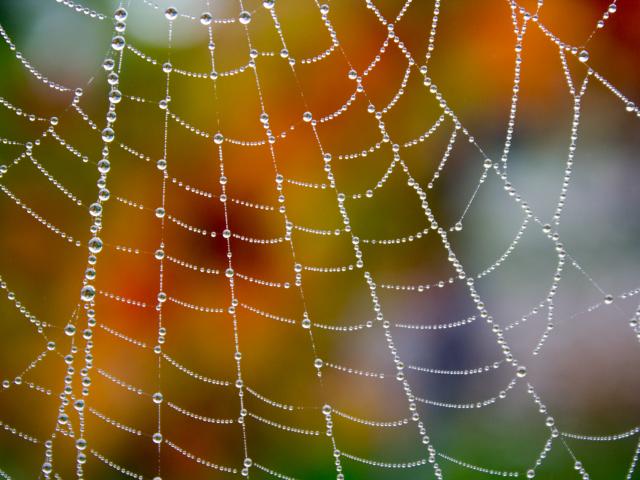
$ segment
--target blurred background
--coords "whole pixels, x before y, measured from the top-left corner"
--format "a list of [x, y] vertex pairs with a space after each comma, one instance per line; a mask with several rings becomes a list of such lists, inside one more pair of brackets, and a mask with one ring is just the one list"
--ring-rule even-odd
[[[640, 424], [639, 336], [633, 321], [639, 302], [639, 116], [592, 75], [582, 101], [573, 168], [557, 233], [567, 255], [549, 314], [546, 299], [559, 263], [556, 246], [540, 225], [552, 222], [562, 187], [570, 144], [573, 104], [556, 45], [530, 20], [524, 34], [517, 114], [508, 157], [508, 181], [518, 194], [510, 195], [495, 168], [485, 169], [485, 156], [500, 164], [512, 100], [516, 37], [508, 1], [442, 1], [427, 75], [476, 143], [455, 126], [438, 101], [392, 38], [381, 54], [388, 30], [364, 1], [327, 1], [327, 15], [341, 48], [334, 47], [318, 4], [311, 0], [277, 0], [272, 11], [256, 0], [128, 1], [114, 139], [109, 145], [108, 200], [104, 201], [93, 306], [96, 322], [86, 339], [87, 315], [79, 294], [85, 273], [91, 222], [110, 87], [103, 60], [120, 56], [111, 47], [116, 1], [2, 0], [0, 22], [6, 36], [0, 47], [0, 139], [0, 226], [0, 381], [0, 476], [7, 478], [75, 478], [79, 431], [87, 442], [84, 478], [212, 479], [232, 476], [211, 464], [241, 473], [245, 456], [239, 417], [243, 417], [251, 478], [335, 479], [337, 461], [347, 479], [435, 478], [430, 462], [410, 468], [387, 468], [429, 458], [384, 334], [389, 331], [444, 479], [473, 479], [501, 473], [547, 479], [580, 478], [576, 458], [593, 479], [640, 478], [630, 470], [639, 445], [637, 433], [610, 442], [579, 439], [628, 432]], [[578, 88], [590, 66], [630, 100], [639, 99], [640, 3], [621, 0], [590, 39], [610, 2], [595, 0], [547, 1], [539, 10], [539, 22], [568, 44], [590, 52], [586, 66], [567, 51], [567, 70]], [[425, 63], [434, 2], [413, 1], [395, 24], [396, 33], [419, 66]], [[426, 191], [428, 205], [495, 324], [500, 326], [515, 362], [507, 362], [490, 325], [482, 318], [415, 192]], [[238, 390], [230, 293], [225, 228], [230, 229], [237, 328], [243, 386]], [[337, 191], [330, 186], [321, 151], [304, 111], [311, 111], [324, 152], [329, 152]], [[164, 241], [162, 334], [156, 309], [161, 263], [154, 253]], [[375, 1], [380, 15], [392, 21], [404, 7], [401, 0]], [[88, 395], [82, 396], [86, 342], [93, 342]], [[166, 159], [165, 228], [153, 212], [162, 205], [163, 173], [155, 164]], [[164, 152], [166, 76], [161, 65], [171, 60], [166, 148]], [[223, 157], [228, 218], [221, 200], [219, 147]], [[331, 405], [336, 458], [322, 406]], [[352, 232], [346, 232], [336, 192], [342, 192]], [[170, 50], [165, 8], [176, 7]], [[379, 112], [390, 141], [384, 142], [370, 104]], [[357, 237], [365, 268], [357, 268], [352, 236]], [[275, 142], [266, 144], [261, 101]], [[349, 70], [356, 70], [366, 93], [358, 93]], [[72, 404], [83, 397], [86, 403], [82, 420]], [[249, 60], [253, 47], [261, 97]], [[524, 0], [519, 5], [535, 13], [537, 1]], [[524, 217], [523, 201], [541, 223]], [[516, 364], [526, 365], [526, 377], [516, 377]], [[225, 136], [220, 148], [212, 139], [217, 131]], [[158, 446], [151, 438], [160, 429], [164, 441]], [[154, 392], [163, 392], [160, 407], [152, 399]], [[539, 457], [554, 430], [550, 451]], [[274, 11], [288, 52], [274, 25]], [[312, 328], [302, 326], [305, 309]], [[49, 88], [48, 80], [71, 90]], [[383, 316], [374, 310], [373, 291]], [[364, 271], [377, 287], [370, 290]], [[199, 20], [208, 11], [213, 22]], [[287, 61], [295, 59], [295, 77]]]

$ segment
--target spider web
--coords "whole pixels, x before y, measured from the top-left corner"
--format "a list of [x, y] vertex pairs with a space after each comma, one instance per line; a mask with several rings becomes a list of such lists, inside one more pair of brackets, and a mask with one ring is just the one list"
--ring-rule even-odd
[[[432, 57], [436, 55], [442, 4], [436, 0], [421, 57], [401, 28], [417, 7], [411, 0], [388, 8], [366, 0], [362, 13], [377, 29], [365, 43], [366, 63], [344, 46], [359, 35], [357, 22], [343, 31], [334, 24], [334, 4], [273, 2], [190, 2], [173, 7], [144, 0], [116, 3], [112, 13], [65, 0], [47, 2], [112, 30], [102, 70], [79, 89], [50, 79], [26, 58], [3, 25], [0, 33], [15, 62], [59, 100], [52, 115], [29, 113], [8, 98], [1, 101], [6, 112], [39, 128], [26, 140], [5, 137], [0, 188], [12, 209], [4, 221], [6, 237], [14, 221], [27, 244], [30, 235], [60, 257], [60, 268], [74, 275], [38, 308], [27, 305], [31, 283], [16, 288], [1, 279], [11, 307], [6, 323], [23, 322], [3, 338], [9, 351], [17, 344], [39, 352], [23, 366], [21, 353], [4, 370], [0, 425], [19, 448], [1, 478], [114, 478], [216, 478], [226, 476], [261, 478], [475, 478], [482, 476], [549, 478], [544, 469], [550, 461], [569, 466], [577, 478], [589, 479], [592, 453], [581, 444], [626, 443], [623, 478], [635, 478], [640, 448], [636, 423], [613, 433], [576, 433], [553, 408], [531, 373], [560, 328], [574, 333], [581, 318], [602, 311], [634, 341], [640, 340], [638, 286], [609, 294], [578, 260], [561, 231], [573, 178], [586, 94], [598, 84], [634, 122], [640, 109], [590, 64], [588, 48], [619, 9], [613, 1], [580, 48], [564, 42], [544, 21], [543, 1], [529, 7], [507, 0], [515, 57], [506, 134], [491, 158], [431, 76]], [[552, 47], [569, 101], [569, 140], [550, 213], [538, 211], [520, 186], [514, 157], [523, 60], [533, 31]], [[513, 263], [532, 231], [539, 239], [534, 261], [550, 263], [523, 312], [514, 316], [483, 284]], [[527, 428], [527, 447], [498, 461], [480, 448], [467, 458], [458, 437], [476, 433], [467, 413], [488, 410], [495, 412], [490, 422], [506, 421], [511, 441]], [[479, 268], [466, 266], [463, 235], [484, 227], [472, 219], [481, 204], [500, 219], [517, 218], [518, 227], [503, 247]], [[304, 33], [307, 14], [321, 23], [325, 49], [299, 57], [296, 42], [318, 44]], [[587, 303], [569, 299], [570, 312], [556, 301], [569, 281], [588, 285]], [[50, 260], [37, 255], [19, 262], [32, 275], [47, 278]], [[421, 131], [410, 137], [395, 125], [397, 109], [419, 121]], [[36, 184], [35, 176], [56, 188], [55, 209]], [[192, 35], [201, 49], [189, 59], [179, 43]], [[466, 364], [442, 368], [446, 348]], [[23, 218], [49, 231], [49, 238], [22, 224]], [[481, 197], [490, 188], [501, 193], [484, 202]], [[457, 391], [477, 396], [454, 400]]]

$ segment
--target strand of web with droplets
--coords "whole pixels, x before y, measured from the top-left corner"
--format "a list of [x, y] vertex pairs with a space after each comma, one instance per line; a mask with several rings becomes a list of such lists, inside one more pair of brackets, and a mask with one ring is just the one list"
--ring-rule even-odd
[[[75, 370], [73, 366], [78, 349], [72, 337], [68, 354], [63, 357], [68, 368], [64, 380], [64, 388], [62, 392], [54, 431], [44, 443], [45, 450], [41, 473], [47, 478], [58, 473], [53, 472], [53, 450], [56, 433], [74, 436], [70, 417], [66, 412], [66, 408], [69, 403], [69, 396], [73, 396], [72, 384], [74, 380]], [[7, 167], [3, 166], [0, 174], [5, 174], [10, 166], [17, 165], [22, 158], [29, 158], [43, 175], [57, 188], [74, 201], [77, 205], [82, 206], [80, 201], [49, 174], [32, 155], [33, 146], [39, 146], [42, 138], [53, 132], [53, 128], [58, 124], [58, 117], [54, 116], [49, 119], [49, 127], [37, 138], [32, 142], [27, 142], [25, 152]], [[73, 92], [72, 102], [64, 109], [63, 113], [76, 105], [83, 93], [83, 89], [79, 88], [75, 90], [55, 84], [34, 69], [21, 53], [17, 52], [16, 56], [30, 73], [46, 85], [62, 92]], [[82, 414], [83, 403], [81, 399], [74, 404], [79, 413], [80, 436], [75, 443], [77, 454], [77, 465], [78, 475], [81, 475], [82, 465], [86, 460], [85, 452], [86, 442], [82, 436], [84, 428], [84, 418]], [[35, 214], [27, 207], [26, 211], [54, 232], [74, 243], [76, 246], [80, 246], [80, 242], [65, 234]], [[3, 104], [18, 115], [26, 117], [32, 121], [41, 119], [32, 114], [26, 114], [21, 109], [17, 109], [5, 101]], [[72, 323], [68, 323], [64, 330], [67, 335], [71, 336], [75, 335], [76, 327]], [[2, 29], [2, 35], [12, 51], [17, 50], [6, 34]], [[82, 334], [88, 342], [92, 334], [87, 328]], [[90, 245], [94, 248], [100, 248], [100, 241], [95, 241]], [[3, 187], [3, 191], [13, 199], [17, 198]], [[72, 314], [72, 321], [77, 318], [77, 311]], [[56, 348], [54, 342], [49, 342], [49, 347]], [[92, 82], [94, 77], [92, 77], [86, 82], [87, 86]], [[84, 375], [88, 371], [87, 367], [80, 372]], [[87, 350], [87, 356], [91, 355]]]
[[[109, 196], [107, 188], [107, 174], [110, 170], [109, 153], [109, 144], [114, 139], [115, 133], [112, 127], [116, 119], [117, 89], [113, 84], [109, 93], [109, 105], [106, 117], [106, 125], [102, 132], [103, 147], [102, 152], [102, 158], [98, 163], [99, 179], [97, 183], [98, 189], [98, 199], [88, 208], [92, 221], [90, 232], [93, 236], [88, 243], [89, 253], [80, 296], [86, 317], [86, 327], [83, 332], [85, 343], [84, 368], [80, 370], [82, 390], [82, 397], [74, 402], [74, 406], [77, 411], [79, 420], [79, 436], [76, 440], [75, 444], [77, 452], [76, 463], [76, 472], [79, 479], [83, 477], [83, 466], [87, 459], [84, 451], [87, 447], [87, 442], [85, 438], [85, 421], [84, 416], [85, 398], [89, 396], [91, 383], [90, 371], [93, 366], [93, 328], [96, 324], [95, 303], [96, 288], [92, 285], [96, 277], [95, 267], [99, 254], [103, 247], [102, 241], [98, 236], [102, 226], [103, 202], [107, 200]], [[119, 6], [115, 13], [114, 35], [111, 42], [112, 48], [118, 54], [117, 75], [121, 72], [123, 56], [124, 37], [126, 14], [121, 0]], [[49, 455], [41, 469], [46, 476], [50, 475], [53, 470], [53, 466]], [[60, 421], [60, 416], [57, 423], [66, 423]]]
[[[246, 418], [249, 414], [245, 406], [244, 393], [245, 387], [241, 369], [242, 355], [240, 343], [237, 309], [240, 303], [236, 295], [235, 286], [235, 273], [232, 260], [232, 239], [229, 214], [227, 190], [228, 180], [225, 173], [225, 166], [223, 150], [223, 138], [219, 135], [213, 137], [214, 143], [217, 147], [220, 174], [219, 181], [221, 192], [219, 198], [223, 207], [225, 228], [222, 235], [225, 241], [226, 245], [228, 263], [225, 275], [228, 280], [230, 295], [230, 305], [227, 310], [232, 317], [234, 341], [234, 359], [236, 363], [237, 375], [235, 386], [238, 391], [239, 405], [240, 409], [238, 419], [242, 433], [243, 452], [244, 456], [240, 472], [242, 476], [249, 477], [249, 469], [254, 464], [249, 454], [247, 435]], [[200, 19], [200, 23], [207, 26], [211, 67], [213, 73], [215, 70], [215, 51], [216, 45], [214, 39], [213, 30], [211, 26], [212, 18], [210, 14], [205, 13]], [[217, 126], [220, 131], [220, 118], [217, 84], [214, 78], [213, 85], [213, 91], [215, 103], [214, 113]], [[206, 0], [206, 8], [210, 9], [210, 0]], [[240, 22], [244, 23], [244, 17], [242, 13], [239, 18]]]
[[[157, 357], [157, 386], [156, 391], [152, 396], [152, 400], [157, 409], [157, 430], [152, 436], [152, 440], [157, 446], [157, 474], [154, 480], [160, 480], [162, 468], [162, 405], [163, 399], [161, 374], [163, 355], [162, 348], [166, 339], [166, 329], [163, 324], [163, 306], [168, 298], [164, 286], [165, 281], [164, 276], [164, 256], [165, 242], [164, 237], [165, 225], [167, 174], [166, 170], [168, 162], [169, 111], [164, 107], [163, 139], [162, 144], [163, 158], [158, 162], [157, 166], [162, 175], [161, 192], [161, 205], [156, 209], [155, 214], [160, 220], [160, 242], [154, 256], [158, 261], [159, 269], [159, 277], [156, 309], [157, 313], [157, 343], [153, 350]], [[165, 98], [162, 104], [166, 107], [170, 100], [171, 72], [171, 52], [173, 37], [173, 21], [176, 17], [174, 12], [168, 10], [166, 14], [168, 23], [167, 64], [163, 69], [165, 76]]]
[[[269, 123], [269, 117], [266, 111], [263, 91], [255, 60], [252, 59], [252, 65], [261, 112], [259, 118], [267, 138], [270, 156], [274, 171], [275, 188], [281, 205], [278, 211], [282, 216], [283, 223], [285, 227], [285, 240], [289, 245], [295, 278], [295, 284], [302, 306], [302, 319], [300, 324], [307, 332], [314, 359], [314, 368], [316, 368], [320, 387], [324, 390], [321, 371], [323, 363], [319, 356], [313, 334], [313, 322], [309, 316], [302, 278], [302, 265], [298, 263], [296, 252], [292, 236], [292, 225], [287, 215], [286, 206], [286, 198], [283, 188], [284, 178], [279, 169], [273, 143], [273, 138]], [[335, 454], [337, 448], [330, 413], [330, 408], [326, 402], [322, 409], [326, 425], [326, 434], [330, 439], [333, 449], [335, 466], [338, 479], [342, 478], [341, 467], [339, 456]], [[244, 25], [249, 50], [253, 53], [253, 44], [247, 23], [251, 20], [250, 14], [245, 9], [242, 0], [238, 0], [241, 11], [240, 20]], [[268, 0], [262, 3], [266, 9], [272, 11], [275, 1]], [[286, 49], [284, 43], [282, 48]], [[257, 468], [262, 467], [257, 464]]]

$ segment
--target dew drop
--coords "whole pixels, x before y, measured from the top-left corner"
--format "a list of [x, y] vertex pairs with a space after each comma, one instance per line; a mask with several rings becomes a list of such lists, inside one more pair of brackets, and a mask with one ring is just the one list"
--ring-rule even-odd
[[114, 19], [120, 22], [122, 22], [127, 19], [128, 13], [125, 8], [119, 8], [115, 11], [114, 15]]
[[98, 217], [102, 212], [102, 206], [100, 203], [96, 202], [92, 204], [91, 204], [89, 208], [89, 212], [91, 216], [96, 217]]
[[98, 163], [97, 165], [98, 169], [99, 172], [103, 174], [108, 173], [110, 170], [110, 164], [109, 160], [105, 159], [101, 159]]
[[120, 102], [122, 98], [122, 95], [120, 91], [116, 89], [113, 89], [109, 94], [109, 102], [113, 104], [116, 104]]
[[108, 58], [103, 62], [103, 69], [106, 71], [110, 72], [114, 69], [115, 65], [114, 59]]
[[245, 25], [249, 24], [251, 21], [251, 14], [247, 11], [242, 11], [239, 16], [239, 22]]
[[88, 245], [89, 251], [95, 254], [95, 253], [99, 253], [102, 249], [103, 248], [103, 244], [102, 240], [98, 237], [93, 237], [93, 238], [89, 240]]
[[102, 140], [105, 142], [109, 143], [113, 141], [115, 136], [115, 133], [113, 129], [109, 127], [108, 127], [102, 130]]
[[112, 40], [111, 45], [113, 50], [120, 51], [125, 47], [125, 40], [123, 36], [119, 35], [112, 37]]
[[178, 12], [176, 8], [174, 7], [169, 7], [165, 10], [164, 14], [167, 19], [171, 21], [175, 20], [178, 16]]
[[96, 292], [94, 287], [90, 285], [87, 285], [82, 288], [81, 293], [81, 299], [86, 302], [92, 301], [95, 297]]
[[200, 22], [201, 24], [206, 26], [211, 24], [213, 19], [211, 13], [207, 12], [204, 12], [200, 17]]
[[589, 52], [586, 50], [581, 50], [578, 55], [578, 58], [580, 62], [587, 62], [589, 59]]

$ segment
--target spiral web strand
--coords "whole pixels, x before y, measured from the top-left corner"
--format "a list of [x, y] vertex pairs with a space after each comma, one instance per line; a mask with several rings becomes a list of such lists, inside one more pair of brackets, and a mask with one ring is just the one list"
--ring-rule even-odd
[[[578, 274], [603, 300], [574, 312], [565, 322], [606, 308], [629, 323], [631, 336], [640, 341], [640, 306], [631, 314], [625, 305], [640, 293], [640, 287], [611, 295], [575, 259], [559, 231], [573, 176], [585, 94], [597, 84], [620, 102], [634, 123], [640, 116], [640, 109], [591, 65], [587, 49], [619, 7], [614, 0], [580, 48], [566, 43], [543, 23], [544, 4], [539, 0], [534, 11], [507, 0], [515, 41], [515, 61], [508, 122], [498, 161], [490, 158], [430, 76], [430, 60], [437, 48], [439, 17], [447, 2], [435, 1], [423, 59], [417, 57], [398, 30], [404, 18], [412, 14], [412, 0], [399, 5], [395, 17], [387, 17], [373, 0], [363, 1], [367, 12], [387, 33], [368, 66], [359, 69], [344, 47], [343, 35], [332, 23], [332, 8], [315, 0], [307, 2], [328, 33], [327, 49], [306, 58], [294, 58], [280, 0], [253, 5], [233, 1], [230, 16], [215, 17], [215, 0], [201, 1], [202, 15], [144, 0], [119, 1], [111, 15], [68, 0], [48, 0], [92, 22], [113, 23], [110, 47], [103, 64], [107, 82], [101, 93], [108, 112], [101, 121], [82, 103], [95, 79], [78, 89], [52, 81], [25, 57], [2, 25], [0, 29], [5, 45], [26, 72], [69, 104], [55, 117], [26, 112], [3, 97], [1, 107], [34, 124], [36, 133], [28, 142], [1, 137], [0, 143], [19, 152], [0, 167], [0, 188], [18, 216], [26, 214], [65, 242], [85, 255], [78, 300], [65, 324], [37, 317], [4, 280], [0, 285], [16, 310], [10, 321], [25, 319], [44, 342], [35, 359], [3, 383], [3, 397], [25, 387], [56, 401], [56, 418], [46, 418], [47, 433], [37, 436], [0, 415], [0, 427], [40, 453], [39, 478], [93, 478], [86, 470], [95, 462], [104, 464], [113, 476], [166, 479], [167, 456], [174, 454], [219, 476], [297, 479], [295, 461], [271, 463], [252, 433], [255, 424], [286, 433], [290, 442], [317, 439], [319, 455], [337, 479], [356, 478], [348, 473], [356, 465], [387, 479], [406, 469], [408, 478], [447, 478], [450, 467], [476, 475], [535, 478], [551, 453], [561, 449], [571, 460], [578, 478], [590, 479], [588, 468], [576, 449], [577, 442], [616, 442], [631, 438], [637, 445], [628, 461], [626, 479], [636, 478], [640, 444], [640, 426], [630, 426], [624, 431], [597, 435], [563, 430], [563, 419], [555, 417], [505, 334], [543, 317], [547, 324], [530, 349], [532, 356], [543, 355], [556, 326], [555, 298], [564, 276]], [[555, 49], [571, 103], [571, 127], [560, 192], [548, 222], [511, 183], [511, 148], [515, 138], [525, 37], [537, 29]], [[431, 426], [440, 410], [478, 410], [505, 402], [519, 391], [525, 393], [545, 433], [536, 454], [517, 469], [470, 461], [442, 448]], [[498, 323], [479, 287], [515, 255], [526, 232], [540, 231], [555, 251], [553, 278], [543, 298], [518, 319]], [[246, 320], [303, 331], [305, 369], [312, 394], [274, 398], [249, 382]], [[522, 215], [521, 224], [502, 254], [475, 273], [461, 261], [452, 237], [466, 229], [466, 220], [485, 184], [496, 180]], [[496, 358], [468, 368], [443, 368], [413, 364], [398, 338], [407, 333], [439, 333], [475, 327], [489, 334], [499, 350]], [[399, 176], [419, 206], [423, 223], [413, 233], [382, 238], [362, 235], [357, 231], [357, 205], [371, 201]], [[394, 283], [377, 274], [367, 249], [408, 247], [426, 239], [434, 240], [455, 272], [431, 282]], [[191, 328], [175, 321], [191, 314], [226, 325], [231, 337], [212, 340], [227, 343], [225, 352], [234, 372], [218, 379], [168, 349], [173, 331]], [[89, 232], [69, 233], [28, 204], [30, 199], [9, 187], [12, 174], [30, 164], [60, 193], [89, 220]], [[341, 325], [313, 313], [314, 276], [337, 276], [349, 273], [369, 298], [360, 306], [372, 319]], [[460, 287], [475, 308], [472, 314], [438, 323], [410, 323], [386, 307], [386, 294], [433, 295]], [[434, 210], [428, 198], [450, 169], [460, 142], [470, 144], [480, 173], [455, 221], [448, 225]], [[397, 138], [385, 122], [407, 93], [409, 81], [418, 75], [425, 96], [438, 104], [437, 118], [416, 138]], [[385, 418], [376, 418], [343, 408], [333, 394], [330, 377], [373, 381], [394, 396], [394, 407]], [[454, 403], [419, 394], [418, 375], [472, 379], [507, 371], [497, 394]], [[317, 113], [303, 70], [332, 60], [347, 68], [352, 91], [332, 113]], [[224, 101], [222, 82], [238, 81], [248, 76], [259, 111], [243, 114], [264, 133], [263, 138], [230, 136], [218, 106]], [[166, 417], [175, 415], [221, 431], [210, 435], [220, 437], [235, 428], [240, 445], [234, 459], [217, 460], [214, 452], [192, 450], [166, 428]], [[102, 256], [116, 253], [126, 258], [154, 260], [154, 296], [137, 296], [101, 279]], [[380, 140], [357, 151], [332, 151], [324, 129], [347, 116], [362, 101]], [[393, 448], [383, 458], [369, 458], [340, 437], [344, 423], [367, 427], [374, 437], [390, 430], [402, 431], [417, 456], [395, 459]], [[126, 370], [111, 371], [93, 349], [106, 337], [153, 359], [152, 384], [127, 381]], [[270, 74], [261, 61], [281, 62], [291, 79], [291, 95], [305, 107], [294, 122], [275, 131], [268, 109], [276, 103], [268, 87]], [[90, 429], [100, 423], [153, 446], [154, 464], [123, 462], [101, 450]], [[118, 111], [135, 107], [160, 110], [160, 159], [131, 143]], [[127, 209], [154, 221], [154, 245], [119, 244], [106, 240], [111, 208]], [[258, 150], [268, 161], [264, 173], [273, 203], [243, 196], [231, 171], [239, 149], [250, 157]], [[97, 189], [91, 202], [46, 168], [39, 150], [50, 143], [62, 150], [70, 169], [98, 169]], [[206, 187], [173, 172], [181, 161], [171, 148], [185, 138], [207, 144], [206, 172], [215, 172], [216, 186]], [[323, 350], [324, 334], [344, 338], [368, 334], [380, 345], [379, 362], [353, 364]], [[217, 418], [172, 399], [184, 381], [233, 396], [233, 407]], [[371, 187], [352, 192], [342, 190], [339, 164], [384, 154], [388, 165]], [[181, 66], [175, 43], [181, 22], [205, 30], [210, 63], [195, 71]], [[118, 418], [105, 403], [92, 400], [111, 388], [153, 403], [153, 421], [136, 424]], [[210, 121], [205, 126], [174, 109], [174, 93], [184, 81], [206, 84], [214, 106], [205, 107]], [[301, 192], [318, 192], [332, 199], [323, 207], [339, 214], [340, 226], [322, 227], [295, 219], [295, 203]], [[139, 200], [138, 191], [110, 191], [110, 178], [123, 162], [161, 174], [142, 178], [146, 187], [159, 191], [159, 204]], [[399, 89], [383, 104], [378, 104], [367, 83], [392, 50], [404, 60]], [[144, 10], [149, 21], [165, 26], [164, 47], [147, 51], [127, 34], [133, 3]], [[155, 334], [146, 339], [112, 325], [102, 305], [122, 304], [130, 316], [149, 311], [155, 320]], [[301, 134], [308, 139], [310, 170], [322, 172], [318, 178], [294, 178], [287, 173], [288, 159], [279, 146]], [[346, 242], [349, 250], [341, 263], [308, 263], [298, 238]], [[205, 265], [191, 259], [191, 253], [171, 244], [174, 229], [198, 241], [221, 241], [221, 263]], [[253, 272], [241, 261], [244, 250], [255, 246], [284, 247], [283, 270]], [[404, 154], [443, 134], [444, 147], [432, 173], [424, 181]], [[163, 85], [160, 99], [126, 91], [129, 61], [145, 65]], [[227, 45], [217, 39], [219, 28], [236, 29], [245, 46], [237, 67], [218, 71], [218, 55]], [[175, 269], [196, 276], [210, 294], [195, 300], [173, 290], [167, 274]], [[181, 214], [181, 204], [193, 200], [222, 211], [218, 230]], [[261, 289], [261, 296], [288, 294], [286, 314], [273, 311], [242, 296], [247, 287]], [[266, 216], [280, 234], [266, 236], [241, 229], [251, 224], [239, 212]], [[81, 126], [81, 135], [102, 146], [90, 152], [64, 138], [65, 120]], [[253, 26], [259, 16], [278, 44], [276, 51], [260, 51]], [[41, 383], [34, 374], [54, 356], [58, 364], [51, 385]], [[66, 456], [71, 445], [73, 468], [57, 458]], [[5, 470], [0, 465], [0, 478], [22, 478]], [[179, 388], [169, 381], [180, 373]]]

